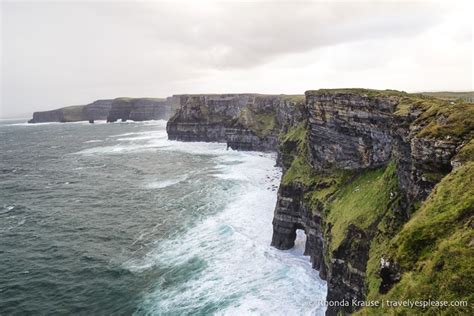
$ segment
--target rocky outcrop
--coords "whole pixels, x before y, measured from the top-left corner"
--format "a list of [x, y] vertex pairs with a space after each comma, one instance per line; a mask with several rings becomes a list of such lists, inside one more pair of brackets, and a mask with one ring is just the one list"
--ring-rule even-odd
[[173, 117], [169, 120], [167, 127], [168, 137], [172, 140], [191, 141], [224, 142], [232, 149], [247, 150], [276, 151], [278, 134], [281, 129], [293, 124], [302, 118], [300, 106], [304, 103], [302, 96], [297, 96], [246, 94], [220, 94], [218, 95], [181, 95], [180, 100], [180, 107]]
[[173, 117], [169, 120], [167, 126], [168, 138], [172, 140], [191, 141], [222, 142], [226, 142], [226, 130], [239, 115], [244, 107], [253, 99], [254, 95], [248, 94], [224, 94], [220, 95], [184, 95], [180, 96], [180, 107]]
[[87, 105], [71, 106], [49, 111], [34, 112], [32, 119], [27, 122], [32, 123], [57, 122], [67, 122], [88, 121], [92, 123], [96, 120], [105, 120], [112, 122], [119, 120], [128, 121], [126, 120], [141, 121], [163, 119], [168, 119], [177, 108], [178, 100], [178, 96], [174, 96], [164, 99], [140, 98], [119, 98], [111, 100], [99, 100]]
[[35, 112], [33, 114], [33, 118], [27, 122], [29, 123], [61, 122], [93, 121], [96, 120], [105, 120], [111, 108], [112, 100], [97, 100], [90, 104], [86, 105], [72, 106], [49, 111]]
[[307, 104], [309, 111], [310, 133], [310, 143], [312, 163], [315, 168], [323, 169], [327, 168], [348, 169], [356, 169], [376, 167], [386, 164], [391, 158], [393, 140], [391, 135], [392, 115], [398, 102], [398, 97], [385, 97], [381, 96], [371, 97], [361, 94], [313, 92], [309, 91], [306, 94]]
[[299, 228], [305, 231], [306, 237], [305, 255], [310, 256], [312, 267], [320, 272], [320, 277], [326, 281], [326, 265], [324, 261], [325, 247], [323, 235], [323, 220], [320, 212], [312, 210], [305, 205], [304, 200], [304, 187], [297, 184], [291, 184], [289, 185], [281, 184], [278, 193], [278, 197], [273, 220], [274, 233], [273, 233], [271, 245], [279, 249], [284, 250], [293, 248], [296, 236], [296, 232]]
[[108, 114], [111, 108], [112, 102], [114, 100], [97, 100], [92, 103], [85, 106], [84, 109], [84, 120], [90, 121], [99, 120], [106, 120]]
[[114, 122], [118, 120], [125, 121], [129, 120], [136, 121], [141, 121], [163, 119], [168, 119], [171, 115], [172, 110], [171, 105], [167, 102], [169, 100], [148, 98], [118, 98], [113, 100], [111, 108], [107, 118], [107, 122]]
[[[348, 314], [362, 307], [353, 303], [386, 294], [403, 279], [403, 267], [408, 270], [408, 265], [399, 264], [400, 255], [387, 247], [401, 232], [404, 223], [411, 220], [412, 213], [431, 194], [435, 185], [454, 167], [464, 173], [466, 161], [473, 160], [472, 140], [474, 131], [474, 106], [389, 90], [340, 89], [307, 91], [303, 102], [299, 97], [250, 95], [187, 95], [181, 97], [181, 107], [168, 123], [167, 130], [170, 139], [189, 141], [211, 141], [226, 142], [232, 149], [251, 150], [278, 150], [277, 162], [284, 169], [274, 213], [272, 245], [280, 250], [293, 248], [298, 228], [304, 230], [307, 237], [305, 253], [310, 256], [313, 266], [328, 283], [327, 301], [349, 303], [340, 305], [329, 305], [327, 315]], [[430, 234], [415, 247], [426, 247], [434, 237]], [[443, 218], [436, 223], [441, 224], [447, 219]]]
[[[322, 91], [306, 91], [307, 123], [308, 136], [296, 144], [286, 141], [280, 149], [282, 156], [292, 152], [299, 157], [296, 166], [283, 164], [285, 175], [290, 174], [294, 177], [280, 186], [273, 224], [274, 230], [272, 245], [280, 249], [292, 248], [297, 229], [304, 229], [311, 244], [307, 244], [312, 261], [328, 283], [328, 301], [363, 301], [367, 295], [366, 274], [372, 240], [381, 233], [377, 225], [383, 220], [391, 221], [387, 224], [393, 232], [408, 220], [413, 205], [425, 199], [442, 177], [451, 171], [451, 161], [461, 144], [471, 136], [466, 134], [455, 137], [448, 136], [443, 139], [433, 138], [432, 133], [426, 133], [426, 124], [420, 109], [411, 109], [405, 113], [400, 113], [399, 105], [413, 97], [399, 92], [349, 91]], [[379, 168], [385, 168], [392, 160], [396, 165], [397, 189], [390, 189], [386, 204], [379, 205], [376, 200], [372, 204], [385, 208], [384, 215], [369, 214], [359, 218], [367, 224], [358, 223], [355, 218], [350, 221], [339, 220], [322, 215], [337, 212], [337, 207], [332, 204], [331, 195], [346, 190], [352, 180], [346, 180], [346, 185], [339, 184], [331, 190], [331, 181], [322, 187], [304, 178], [303, 174], [311, 171], [322, 174], [344, 169], [354, 175]], [[391, 271], [386, 265], [380, 268], [381, 291], [387, 291], [398, 279], [400, 271]], [[350, 304], [345, 307], [328, 307], [327, 314], [334, 315], [339, 312], [350, 313], [360, 308]], [[313, 199], [329, 188], [332, 193], [324, 198]], [[341, 231], [340, 225], [344, 225], [342, 240], [333, 240]], [[302, 168], [300, 160], [307, 160], [310, 165], [307, 169]], [[444, 106], [428, 104], [424, 110], [433, 110], [434, 106]], [[305, 149], [295, 153], [304, 140]], [[382, 192], [377, 199], [383, 199], [386, 193]], [[353, 205], [355, 214], [360, 211]], [[334, 216], [348, 216], [342, 213]], [[367, 202], [362, 207], [370, 207]], [[395, 261], [390, 267], [397, 266]]]
[[64, 115], [62, 109], [58, 109], [54, 110], [37, 112], [33, 112], [33, 118], [28, 121], [28, 123], [35, 123], [56, 122], [63, 122], [64, 120]]

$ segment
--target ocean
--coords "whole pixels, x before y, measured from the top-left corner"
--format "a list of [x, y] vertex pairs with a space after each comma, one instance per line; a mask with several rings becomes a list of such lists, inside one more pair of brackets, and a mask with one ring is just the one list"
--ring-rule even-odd
[[0, 315], [71, 315], [324, 315], [325, 308], [316, 303], [326, 298], [326, 286], [303, 254], [305, 235], [299, 231], [295, 249], [280, 251], [271, 247], [272, 220], [281, 170], [275, 166], [275, 154], [226, 150], [226, 144], [208, 143], [186, 143], [167, 140], [165, 121], [107, 124], [102, 122], [27, 124], [21, 121], [1, 120], [0, 128]]

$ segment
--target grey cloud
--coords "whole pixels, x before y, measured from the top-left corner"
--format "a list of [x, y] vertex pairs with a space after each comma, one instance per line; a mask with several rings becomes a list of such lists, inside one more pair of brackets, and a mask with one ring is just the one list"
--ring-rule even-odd
[[[174, 93], [215, 91], [217, 75], [220, 84], [231, 83], [233, 78], [240, 78], [249, 84], [239, 83], [239, 87], [259, 92], [272, 87], [271, 81], [256, 85], [252, 80], [266, 72], [277, 73], [283, 77], [297, 71], [314, 81], [303, 81], [293, 85], [300, 87], [299, 93], [326, 78], [315, 79], [314, 73], [305, 72], [305, 64], [317, 62], [325, 65], [326, 71], [362, 71], [368, 68], [384, 71], [384, 63], [398, 57], [399, 52], [383, 49], [384, 56], [366, 57], [375, 55], [371, 47], [382, 47], [394, 39], [400, 40], [400, 45], [412, 45], [417, 38], [443, 24], [448, 28], [456, 24], [457, 20], [446, 20], [445, 10], [436, 4], [409, 2], [319, 2], [289, 1], [227, 2], [202, 1], [116, 2], [1, 2], [2, 28], [2, 86], [0, 116], [7, 116], [72, 104], [86, 103], [94, 99], [121, 96], [164, 96]], [[351, 43], [360, 43], [353, 52], [338, 55], [337, 60], [331, 56]], [[458, 25], [459, 41], [466, 41], [466, 27]], [[437, 60], [444, 58], [442, 52], [433, 52]], [[278, 92], [282, 84], [274, 84], [272, 91]], [[403, 47], [414, 51], [420, 47]], [[286, 60], [284, 65], [277, 65], [282, 60]], [[376, 41], [377, 45], [364, 45]], [[359, 86], [365, 85], [362, 77]], [[462, 65], [452, 65], [461, 69]]]
[[[205, 12], [196, 12], [185, 8], [177, 12], [174, 7], [163, 5], [150, 6], [148, 19], [143, 20], [155, 33], [157, 39], [174, 43], [184, 49], [188, 48], [194, 59], [199, 58], [201, 63], [206, 64], [210, 67], [250, 67], [269, 61], [283, 54], [302, 52], [341, 43], [386, 37], [393, 38], [414, 36], [442, 20], [441, 10], [430, 3], [400, 5], [395, 3], [367, 3], [350, 4], [342, 2], [331, 3], [323, 2], [310, 3], [298, 2], [281, 2], [274, 4], [256, 2], [258, 3], [232, 3], [222, 4]], [[167, 17], [173, 16], [174, 19], [152, 19], [156, 14]]]

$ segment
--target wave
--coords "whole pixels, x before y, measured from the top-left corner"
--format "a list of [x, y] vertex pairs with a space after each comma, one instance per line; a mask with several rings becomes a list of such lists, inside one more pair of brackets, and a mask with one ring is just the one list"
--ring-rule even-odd
[[[167, 139], [167, 134], [165, 130], [157, 130], [155, 131], [129, 133], [113, 136], [118, 143], [119, 144], [94, 147], [85, 149], [75, 153], [76, 154], [90, 155], [95, 154], [120, 154], [146, 152], [155, 150], [172, 151], [192, 154], [197, 155], [219, 156], [222, 155], [234, 155], [239, 152], [228, 150], [226, 144], [222, 143], [185, 142], [172, 141]], [[135, 137], [123, 137], [126, 136], [132, 136], [135, 135]]]
[[[117, 124], [132, 124], [147, 125], [151, 125], [163, 127], [167, 127], [166, 126], [167, 121], [163, 120], [139, 121], [135, 121], [119, 122], [109, 123], [105, 120], [95, 120], [93, 124], [89, 123], [88, 121], [66, 122], [50, 122], [30, 123], [26, 122], [6, 124], [0, 124], [0, 127], [14, 126], [25, 127], [27, 126], [30, 127], [34, 126], [39, 127], [47, 125], [62, 125], [66, 124], [68, 125], [73, 124], [82, 125]], [[25, 121], [29, 120], [31, 118], [25, 118]], [[2, 121], [9, 121], [11, 119], [6, 119]]]
[[90, 140], [83, 142], [86, 143], [96, 143], [103, 142], [103, 140], [100, 140], [96, 139], [98, 140], [93, 139], [95, 140]]
[[0, 215], [9, 213], [15, 210], [15, 205], [3, 205], [0, 209]]
[[175, 178], [159, 181], [152, 182], [148, 183], [144, 186], [146, 189], [160, 189], [168, 187], [179, 183], [186, 180], [187, 178], [187, 176], [183, 176]]
[[[295, 314], [324, 314], [324, 308], [314, 305], [319, 297], [322, 301], [326, 295], [326, 285], [312, 268], [308, 257], [304, 256], [304, 233], [300, 232], [296, 247], [289, 251], [279, 251], [271, 247], [273, 208], [276, 202], [276, 194], [270, 188], [278, 184], [282, 172], [274, 166], [274, 159], [272, 155], [241, 152], [229, 152], [220, 150], [219, 176], [239, 183], [237, 190], [229, 192], [229, 203], [223, 211], [202, 221], [178, 238], [164, 241], [142, 258], [131, 260], [124, 266], [134, 273], [145, 273], [147, 270], [166, 267], [166, 271], [156, 283], [153, 290], [145, 295], [137, 313], [162, 314], [170, 313], [183, 314], [192, 311], [196, 313], [240, 314], [270, 314], [274, 315]], [[195, 151], [198, 147], [185, 142], [187, 150]], [[202, 147], [207, 148], [216, 146], [199, 143]]]

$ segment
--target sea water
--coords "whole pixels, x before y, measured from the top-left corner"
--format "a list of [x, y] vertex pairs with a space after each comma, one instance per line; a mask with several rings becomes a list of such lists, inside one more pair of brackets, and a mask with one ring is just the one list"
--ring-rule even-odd
[[280, 251], [271, 247], [272, 219], [281, 173], [272, 154], [226, 150], [226, 144], [208, 143], [186, 143], [167, 140], [165, 121], [137, 123], [70, 123], [28, 124], [16, 121], [0, 121], [0, 315], [6, 314], [169, 315], [323, 315], [324, 308], [316, 304], [326, 297], [326, 286], [304, 255], [304, 233], [299, 232], [295, 248], [288, 251]]

